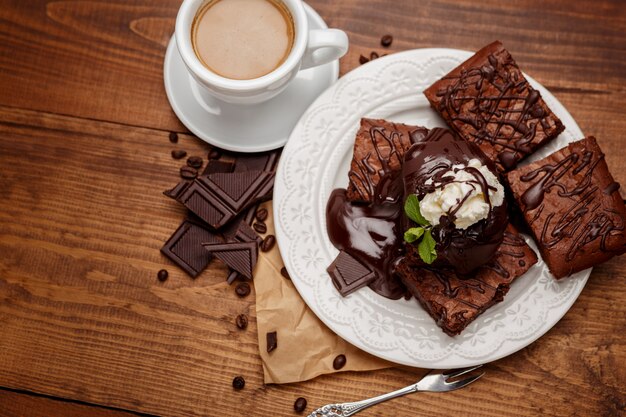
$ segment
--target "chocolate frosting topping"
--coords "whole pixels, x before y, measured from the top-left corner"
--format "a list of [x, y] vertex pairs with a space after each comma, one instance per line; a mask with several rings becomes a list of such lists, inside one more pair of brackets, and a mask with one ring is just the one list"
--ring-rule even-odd
[[383, 177], [374, 194], [377, 198], [372, 205], [359, 205], [353, 204], [348, 200], [345, 189], [335, 189], [332, 193], [328, 202], [326, 212], [327, 229], [329, 237], [334, 246], [344, 251], [365, 264], [376, 273], [377, 278], [368, 285], [372, 290], [385, 297], [392, 299], [399, 299], [407, 293], [403, 284], [393, 274], [394, 261], [402, 252], [402, 181], [398, 175]]
[[469, 59], [426, 90], [425, 94], [433, 106], [453, 128], [467, 140], [478, 144], [485, 154], [496, 162], [498, 170], [507, 171], [515, 167], [518, 162], [564, 130], [564, 126], [546, 105], [539, 92], [530, 85], [513, 58], [499, 41], [486, 46]]
[[[438, 257], [436, 263], [443, 264], [452, 267], [460, 274], [468, 274], [491, 260], [502, 242], [508, 219], [506, 202], [492, 208], [488, 197], [490, 188], [479, 169], [467, 169], [474, 177], [476, 183], [482, 190], [490, 206], [488, 217], [464, 229], [457, 229], [454, 224], [456, 210], [461, 206], [463, 200], [445, 216], [441, 217], [439, 225], [433, 227], [433, 236], [437, 244], [436, 249]], [[447, 174], [453, 170], [453, 165], [466, 164], [472, 159], [477, 159], [490, 170], [495, 173], [495, 167], [475, 144], [463, 140], [448, 129], [436, 128], [431, 130], [424, 140], [413, 145], [405, 155], [405, 160], [402, 171], [405, 195], [416, 194], [421, 201], [426, 194], [453, 181], [455, 179]], [[413, 249], [413, 245], [408, 245], [410, 253]]]

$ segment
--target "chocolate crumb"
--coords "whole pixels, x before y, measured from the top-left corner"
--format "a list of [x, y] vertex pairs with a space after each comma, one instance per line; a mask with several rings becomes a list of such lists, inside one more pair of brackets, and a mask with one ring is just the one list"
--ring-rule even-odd
[[381, 45], [384, 47], [388, 47], [392, 44], [393, 40], [393, 36], [389, 34], [385, 34], [381, 39]]
[[262, 242], [260, 246], [261, 251], [266, 252], [270, 251], [274, 246], [276, 241], [276, 239], [274, 235], [267, 235], [263, 241]]
[[190, 179], [188, 180], [195, 179], [197, 176], [197, 170], [191, 167], [187, 166], [184, 166], [180, 168], [180, 174], [183, 179]]
[[268, 210], [264, 208], [260, 208], [256, 213], [256, 219], [261, 222], [265, 222], [268, 216]]
[[187, 152], [183, 150], [177, 149], [178, 150], [173, 150], [171, 151], [171, 155], [173, 159], [180, 159], [184, 158], [187, 154]]
[[291, 279], [287, 270], [286, 267], [282, 267], [280, 272], [283, 277], [289, 280], [291, 280]]
[[247, 328], [248, 324], [248, 317], [244, 314], [239, 314], [236, 318], [236, 325], [239, 329], [243, 330]]
[[369, 62], [369, 59], [363, 55], [360, 55], [359, 60], [359, 62], [361, 65], [366, 63]]
[[377, 52], [373, 51], [372, 51], [370, 55], [370, 60], [374, 60], [378, 58], [379, 58], [379, 54]]
[[157, 276], [158, 280], [162, 282], [166, 281], [168, 278], [169, 274], [167, 270], [163, 269], [162, 269], [158, 271]]
[[240, 297], [245, 297], [249, 295], [251, 291], [250, 285], [247, 283], [240, 283], [236, 286], [235, 290], [236, 294]]
[[208, 155], [208, 159], [215, 160], [220, 158], [221, 156], [221, 152], [215, 148], [211, 150]]
[[178, 143], [178, 136], [176, 132], [170, 132], [169, 135], [169, 141], [172, 143]]
[[346, 357], [344, 354], [340, 354], [334, 359], [333, 363], [333, 367], [335, 370], [339, 370], [343, 368], [345, 366], [346, 362]]
[[245, 386], [245, 379], [241, 376], [237, 376], [233, 378], [232, 384], [233, 388], [237, 390], [242, 390]]
[[272, 332], [268, 332], [266, 335], [267, 352], [269, 353], [273, 351], [277, 348], [277, 333], [278, 332], [274, 331]]
[[254, 223], [253, 227], [255, 231], [261, 234], [263, 234], [267, 232], [267, 226], [262, 222], [257, 222], [255, 223]]
[[294, 410], [299, 413], [303, 412], [306, 409], [307, 405], [307, 400], [303, 397], [298, 397], [294, 403]]
[[201, 168], [203, 164], [203, 159], [200, 157], [196, 156], [192, 156], [187, 159], [187, 165], [193, 168], [197, 169]]

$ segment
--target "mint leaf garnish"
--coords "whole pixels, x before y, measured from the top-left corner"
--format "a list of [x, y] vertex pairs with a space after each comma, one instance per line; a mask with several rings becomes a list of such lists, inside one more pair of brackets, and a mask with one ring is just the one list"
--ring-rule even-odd
[[431, 264], [436, 260], [437, 256], [435, 249], [436, 242], [432, 236], [430, 229], [425, 230], [423, 237], [418, 246], [418, 251], [421, 258], [426, 264]]
[[421, 227], [415, 227], [407, 230], [404, 234], [404, 240], [408, 243], [412, 243], [419, 239], [424, 233], [424, 229]]
[[416, 223], [422, 226], [426, 226], [430, 224], [422, 215], [420, 210], [419, 201], [416, 195], [410, 194], [407, 198], [405, 202], [404, 209], [407, 217]]

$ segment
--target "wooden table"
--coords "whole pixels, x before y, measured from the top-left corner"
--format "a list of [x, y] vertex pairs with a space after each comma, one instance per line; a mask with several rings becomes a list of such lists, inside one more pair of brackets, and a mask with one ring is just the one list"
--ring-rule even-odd
[[[311, 406], [375, 395], [408, 384], [421, 376], [413, 370], [399, 369], [325, 376], [306, 383], [264, 387], [257, 349], [253, 296], [240, 300], [224, 282], [226, 269], [217, 263], [193, 281], [159, 255], [159, 249], [184, 214], [159, 193], [175, 182], [179, 163], [170, 157], [170, 149], [181, 148], [192, 154], [203, 154], [210, 148], [187, 133], [168, 105], [162, 81], [163, 58], [180, 0], [120, 0], [92, 1], [0, 0], [0, 237], [0, 387], [0, 416], [90, 416], [123, 417], [144, 413], [167, 416], [252, 415], [292, 416], [295, 397], [306, 396]], [[362, 0], [310, 0], [331, 26], [345, 29], [351, 40], [350, 52], [341, 62], [342, 74], [358, 66], [359, 56], [386, 52], [378, 43], [382, 34], [393, 33], [392, 51], [435, 46], [475, 50], [495, 39], [501, 39], [526, 71], [546, 86], [568, 108], [585, 133], [598, 136], [615, 179], [626, 185], [625, 137], [626, 125], [626, 10], [621, 0], [484, 0]], [[362, 413], [366, 416], [536, 416], [615, 416], [623, 413], [626, 401], [626, 266], [622, 257], [595, 268], [587, 286], [568, 314], [540, 340], [517, 353], [487, 366], [487, 378], [468, 388], [447, 395], [414, 395]], [[236, 330], [232, 319], [243, 311], [253, 316], [246, 332]], [[243, 392], [232, 391], [231, 379], [239, 373], [245, 376], [248, 384]], [[171, 278], [163, 284], [156, 281], [156, 272], [166, 265]], [[167, 140], [170, 130], [181, 133], [176, 147]]]

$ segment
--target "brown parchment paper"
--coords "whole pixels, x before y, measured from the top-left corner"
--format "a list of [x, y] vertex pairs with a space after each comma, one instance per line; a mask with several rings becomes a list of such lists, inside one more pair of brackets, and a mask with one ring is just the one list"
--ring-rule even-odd
[[[284, 265], [276, 244], [270, 252], [259, 251], [259, 257], [254, 276], [254, 283], [256, 295], [256, 313], [260, 355], [262, 359], [265, 383], [288, 383], [308, 380], [322, 374], [340, 372], [333, 369], [333, 361], [337, 355], [343, 354], [347, 357], [346, 365], [339, 371], [361, 371], [385, 368], [395, 365], [360, 350], [342, 339], [325, 326], [306, 305], [291, 281], [283, 277], [280, 272]], [[272, 331], [277, 331], [278, 348], [267, 354], [266, 333]], [[268, 234], [274, 234], [274, 228], [271, 202], [262, 205], [271, 213], [266, 221]]]

